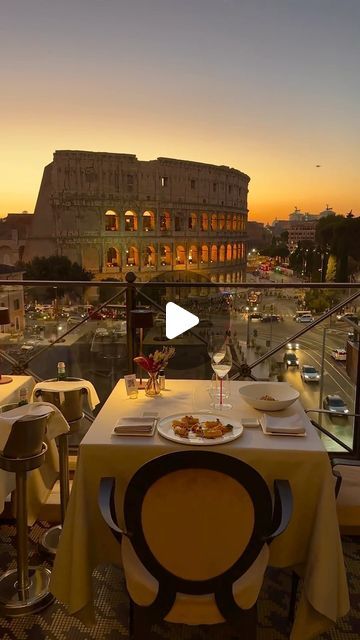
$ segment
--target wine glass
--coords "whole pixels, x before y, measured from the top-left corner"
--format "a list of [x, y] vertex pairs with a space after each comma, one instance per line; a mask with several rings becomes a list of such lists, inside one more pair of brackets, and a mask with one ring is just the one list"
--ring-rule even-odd
[[223, 398], [223, 378], [228, 374], [231, 369], [232, 365], [232, 357], [230, 347], [224, 343], [221, 347], [214, 349], [212, 356], [211, 363], [212, 368], [220, 382], [220, 388], [219, 403], [215, 404], [215, 408], [221, 409], [226, 408], [231, 408], [231, 404], [224, 405]]
[[214, 342], [213, 337], [211, 334], [208, 339], [207, 346], [207, 351], [210, 358], [211, 359], [212, 359], [214, 348]]

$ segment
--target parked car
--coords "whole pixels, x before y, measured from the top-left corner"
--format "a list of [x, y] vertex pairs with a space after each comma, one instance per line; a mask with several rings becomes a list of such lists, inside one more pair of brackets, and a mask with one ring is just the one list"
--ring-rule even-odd
[[302, 379], [304, 383], [313, 382], [318, 383], [320, 380], [320, 374], [318, 370], [314, 367], [313, 366], [304, 364], [301, 368], [300, 370], [300, 374]]
[[346, 358], [347, 354], [345, 349], [335, 349], [331, 351], [331, 355], [335, 360], [340, 361], [346, 361]]
[[250, 313], [250, 317], [251, 321], [259, 321], [263, 319], [263, 314], [259, 312], [253, 312], [255, 313]]
[[287, 369], [290, 365], [291, 366], [299, 367], [299, 361], [296, 355], [293, 351], [289, 351], [284, 354], [284, 359], [283, 359], [286, 367]]
[[346, 415], [350, 412], [347, 406], [341, 397], [337, 393], [332, 395], [328, 395], [324, 398], [323, 403], [323, 408], [335, 414], [340, 415]]
[[312, 315], [308, 314], [305, 314], [301, 315], [296, 318], [296, 322], [301, 323], [310, 323], [314, 321], [314, 317]]

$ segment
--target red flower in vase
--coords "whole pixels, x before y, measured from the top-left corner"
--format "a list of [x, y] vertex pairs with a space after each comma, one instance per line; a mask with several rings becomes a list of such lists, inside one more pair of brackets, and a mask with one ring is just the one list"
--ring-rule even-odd
[[149, 356], [138, 356], [134, 358], [134, 362], [137, 364], [147, 372], [150, 373], [156, 373], [160, 370], [166, 367], [170, 358], [174, 355], [175, 351], [175, 347], [164, 347], [161, 351], [157, 350], [153, 354], [149, 354]]

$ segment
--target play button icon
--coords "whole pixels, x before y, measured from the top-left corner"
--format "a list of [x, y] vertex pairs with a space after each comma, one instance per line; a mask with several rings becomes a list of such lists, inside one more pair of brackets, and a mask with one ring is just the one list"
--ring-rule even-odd
[[172, 339], [197, 325], [199, 322], [199, 318], [193, 314], [174, 303], [168, 302], [166, 305], [166, 336], [168, 339]]

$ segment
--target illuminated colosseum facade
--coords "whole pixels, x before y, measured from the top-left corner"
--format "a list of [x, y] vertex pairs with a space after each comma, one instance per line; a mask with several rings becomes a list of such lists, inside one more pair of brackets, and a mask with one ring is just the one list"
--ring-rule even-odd
[[55, 151], [52, 163], [45, 167], [34, 215], [30, 237], [26, 248], [25, 259], [45, 255], [65, 255], [92, 272], [96, 278], [115, 277], [121, 279], [127, 271], [136, 271], [138, 279], [145, 281], [169, 272], [185, 271], [198, 273], [215, 282], [234, 282], [245, 280], [247, 203], [249, 176], [238, 170], [227, 167], [166, 158], [140, 162], [135, 155], [77, 151]]

